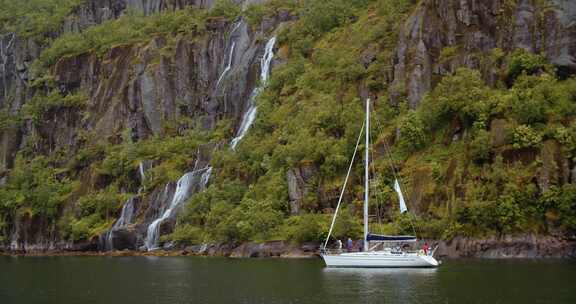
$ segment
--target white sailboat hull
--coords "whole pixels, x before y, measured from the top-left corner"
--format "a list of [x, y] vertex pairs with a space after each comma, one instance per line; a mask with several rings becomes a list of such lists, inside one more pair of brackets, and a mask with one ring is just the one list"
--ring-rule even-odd
[[331, 254], [321, 255], [327, 267], [367, 268], [430, 268], [439, 266], [439, 262], [434, 257], [426, 255], [414, 253], [393, 254], [388, 252], [363, 252], [351, 253]]

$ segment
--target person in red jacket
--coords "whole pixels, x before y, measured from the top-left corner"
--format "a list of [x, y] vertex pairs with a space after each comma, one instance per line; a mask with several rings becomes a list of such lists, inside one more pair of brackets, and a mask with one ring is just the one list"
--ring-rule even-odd
[[425, 255], [428, 255], [429, 247], [428, 243], [426, 242], [425, 242], [422, 248], [423, 252], [424, 250]]

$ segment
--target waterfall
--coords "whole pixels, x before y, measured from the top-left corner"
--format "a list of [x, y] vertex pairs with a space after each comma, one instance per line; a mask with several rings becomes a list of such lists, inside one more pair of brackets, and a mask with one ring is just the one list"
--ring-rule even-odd
[[167, 209], [155, 220], [148, 226], [146, 239], [145, 242], [145, 246], [149, 252], [150, 251], [158, 248], [160, 233], [160, 227], [163, 222], [173, 216], [179, 207], [195, 193], [199, 192], [205, 189], [208, 183], [212, 171], [212, 167], [208, 167], [206, 168], [190, 172], [181, 177], [177, 183], [177, 187], [174, 195]]
[[113, 237], [114, 231], [119, 229], [132, 223], [134, 212], [134, 205], [135, 197], [131, 197], [124, 204], [122, 209], [120, 218], [116, 221], [112, 227], [105, 235], [105, 250], [114, 250]]
[[232, 40], [232, 36], [234, 32], [238, 29], [242, 22], [238, 22], [231, 31], [230, 33], [230, 37], [231, 43], [230, 50], [228, 56], [228, 60], [227, 64], [225, 68], [219, 77], [216, 84], [216, 89], [218, 88], [221, 82], [229, 71], [231, 69], [233, 61], [233, 57], [236, 43]]
[[[132, 196], [125, 202], [122, 208], [121, 214], [117, 221], [113, 224], [112, 228], [100, 237], [100, 243], [104, 250], [114, 250], [114, 245], [113, 240], [114, 232], [128, 225], [132, 224], [135, 208], [135, 201], [137, 196]], [[141, 161], [138, 166], [138, 171], [140, 179], [141, 185], [144, 183], [146, 175], [146, 170], [150, 167], [146, 165], [146, 161]], [[138, 195], [143, 191], [143, 187], [138, 188]]]
[[[13, 46], [16, 35], [15, 33], [11, 33], [5, 36], [0, 36], [0, 54], [2, 73], [2, 80], [3, 88], [4, 100], [8, 99], [7, 79], [8, 75], [6, 73], [6, 68], [8, 64], [8, 58], [9, 54], [8, 53]], [[4, 43], [4, 38], [8, 36], [9, 35], [11, 35], [10, 39], [5, 47]]]
[[114, 225], [112, 229], [113, 230], [126, 226], [132, 223], [134, 211], [134, 205], [135, 197], [132, 197], [127, 200], [122, 209], [121, 215], [120, 217]]
[[145, 171], [144, 162], [140, 162], [139, 165], [139, 170], [138, 170], [139, 172], [141, 183], [143, 183], [145, 179]]
[[228, 62], [224, 70], [221, 74], [216, 84], [216, 88], [218, 88], [220, 84], [220, 83], [224, 77], [228, 72], [231, 68], [232, 65], [233, 55], [235, 47], [235, 42], [232, 42], [230, 49], [230, 52], [228, 56]]
[[248, 104], [248, 109], [244, 114], [242, 118], [241, 124], [237, 132], [236, 137], [232, 139], [231, 143], [231, 147], [234, 151], [238, 144], [246, 134], [249, 129], [253, 123], [256, 117], [257, 112], [256, 99], [260, 93], [267, 83], [269, 77], [271, 64], [274, 55], [273, 51], [276, 41], [276, 37], [272, 37], [267, 43], [265, 47], [265, 51], [264, 55], [261, 59], [260, 84], [253, 90], [250, 96]]

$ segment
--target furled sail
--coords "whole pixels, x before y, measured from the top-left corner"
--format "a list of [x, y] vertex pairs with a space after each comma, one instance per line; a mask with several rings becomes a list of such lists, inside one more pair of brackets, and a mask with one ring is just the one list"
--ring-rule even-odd
[[400, 185], [397, 179], [396, 179], [394, 184], [394, 188], [398, 195], [400, 211], [402, 213], [406, 212], [408, 210], [406, 204], [401, 190]]

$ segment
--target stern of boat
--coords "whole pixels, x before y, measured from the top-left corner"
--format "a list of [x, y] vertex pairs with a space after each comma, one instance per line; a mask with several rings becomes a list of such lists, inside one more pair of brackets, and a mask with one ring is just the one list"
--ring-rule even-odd
[[420, 256], [420, 257], [425, 263], [429, 265], [428, 267], [437, 267], [440, 265], [439, 261], [434, 258], [433, 256], [423, 255], [424, 256]]

